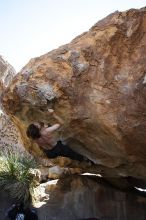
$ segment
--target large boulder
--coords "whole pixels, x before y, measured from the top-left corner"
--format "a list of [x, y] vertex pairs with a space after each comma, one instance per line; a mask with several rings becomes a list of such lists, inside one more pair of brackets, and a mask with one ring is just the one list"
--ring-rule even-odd
[[64, 119], [65, 123], [61, 130], [58, 133], [58, 137], [72, 146], [72, 148], [86, 156], [104, 169], [103, 175], [107, 175], [111, 176], [115, 175], [122, 176], [130, 176], [139, 177], [145, 179], [146, 175], [146, 140], [145, 136], [146, 130], [146, 96], [145, 98], [146, 85], [146, 7], [139, 10], [133, 9], [123, 12], [116, 12], [108, 16], [94, 25], [88, 32], [84, 33], [76, 38], [70, 43], [39, 57], [32, 59], [17, 75], [3, 94], [3, 106], [7, 114], [11, 115], [14, 122], [20, 129], [25, 147], [39, 154], [39, 150], [27, 139], [25, 131], [29, 123], [40, 120], [54, 122], [52, 118], [47, 115], [47, 107], [52, 108]]
[[119, 190], [115, 189], [99, 178], [97, 177], [91, 177], [83, 176], [73, 175], [63, 179], [54, 181], [50, 181], [47, 183], [42, 184], [35, 190], [36, 199], [39, 199], [40, 202], [36, 202], [35, 205], [38, 209], [38, 215], [40, 220], [48, 219], [51, 220], [79, 220], [96, 218], [100, 220], [126, 220], [124, 219], [133, 220], [145, 220], [146, 216], [146, 212], [145, 208], [146, 202], [146, 198], [141, 197], [133, 193], [127, 192], [120, 192]]

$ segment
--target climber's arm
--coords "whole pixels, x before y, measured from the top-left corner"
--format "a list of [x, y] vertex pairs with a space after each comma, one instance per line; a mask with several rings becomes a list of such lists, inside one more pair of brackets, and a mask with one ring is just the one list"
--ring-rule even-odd
[[51, 133], [58, 129], [58, 127], [59, 129], [62, 124], [63, 126], [64, 121], [55, 113], [53, 109], [48, 109], [49, 116], [51, 114], [57, 121], [58, 122], [53, 125], [46, 128], [45, 130], [47, 133]]
[[61, 125], [58, 123], [55, 124], [51, 126], [46, 128], [45, 130], [47, 133], [51, 133], [58, 129]]

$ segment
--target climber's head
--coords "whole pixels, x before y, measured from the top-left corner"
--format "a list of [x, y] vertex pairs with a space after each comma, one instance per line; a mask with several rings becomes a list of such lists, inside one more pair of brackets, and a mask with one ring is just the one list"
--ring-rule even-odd
[[26, 133], [28, 137], [33, 139], [37, 139], [41, 137], [41, 133], [40, 132], [42, 125], [39, 123], [32, 123], [34, 124], [30, 124], [27, 129]]

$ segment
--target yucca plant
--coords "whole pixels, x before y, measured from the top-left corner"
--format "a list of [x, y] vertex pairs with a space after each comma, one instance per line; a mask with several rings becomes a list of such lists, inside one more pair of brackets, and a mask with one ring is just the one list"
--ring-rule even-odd
[[29, 202], [31, 198], [31, 192], [33, 188], [35, 183], [33, 177], [29, 172], [30, 168], [36, 168], [36, 164], [35, 160], [30, 157], [26, 156], [21, 156], [15, 153], [8, 152], [6, 155], [0, 158], [0, 189], [5, 190], [8, 192], [11, 197], [17, 201], [22, 202], [25, 204]]

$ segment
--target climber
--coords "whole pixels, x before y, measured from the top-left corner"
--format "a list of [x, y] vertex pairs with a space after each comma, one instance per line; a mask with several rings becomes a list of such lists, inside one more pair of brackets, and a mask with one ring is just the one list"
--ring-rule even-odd
[[59, 122], [51, 126], [46, 125], [42, 122], [36, 122], [32, 124], [29, 125], [26, 132], [27, 136], [32, 139], [35, 143], [37, 143], [47, 156], [49, 158], [55, 158], [59, 156], [67, 157], [73, 160], [90, 162], [89, 161], [86, 157], [85, 157], [71, 149], [69, 146], [65, 145], [59, 140], [57, 142], [54, 132], [64, 123], [62, 119], [57, 115], [56, 114], [53, 109], [48, 109], [49, 114], [50, 114]]

